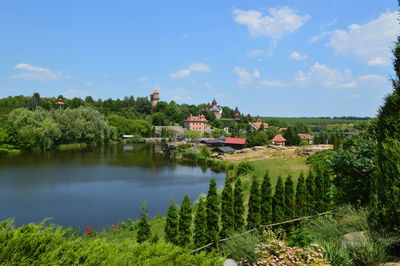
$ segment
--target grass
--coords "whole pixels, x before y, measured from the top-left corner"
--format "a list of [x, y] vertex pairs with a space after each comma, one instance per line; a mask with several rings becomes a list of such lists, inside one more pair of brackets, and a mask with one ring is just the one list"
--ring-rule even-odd
[[87, 147], [87, 144], [85, 143], [72, 143], [70, 144], [63, 144], [59, 145], [58, 150], [68, 150], [83, 149]]

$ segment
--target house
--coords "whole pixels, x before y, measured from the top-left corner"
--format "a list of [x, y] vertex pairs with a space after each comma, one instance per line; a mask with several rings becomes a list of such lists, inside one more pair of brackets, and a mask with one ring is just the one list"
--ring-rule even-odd
[[271, 141], [272, 144], [278, 146], [285, 146], [286, 139], [280, 134], [279, 134], [275, 136]]
[[160, 98], [159, 99], [159, 94], [158, 90], [156, 90], [153, 92], [154, 93], [150, 95], [151, 104], [154, 108], [158, 103]]
[[216, 152], [220, 154], [223, 153], [232, 153], [236, 151], [236, 150], [228, 146], [223, 146], [225, 147], [218, 147], [212, 150], [212, 152]]
[[238, 109], [238, 107], [236, 107], [232, 116], [232, 119], [235, 120], [240, 120], [241, 113], [240, 112]]
[[245, 138], [226, 138], [224, 144], [224, 146], [228, 146], [236, 150], [239, 150], [244, 148], [244, 147], [247, 143], [247, 139]]
[[213, 113], [215, 115], [216, 119], [221, 119], [222, 115], [222, 107], [218, 105], [215, 99], [216, 98], [214, 98], [211, 105], [207, 105], [204, 109], [205, 111], [209, 111]]
[[258, 116], [257, 115], [256, 122], [253, 122], [249, 123], [251, 127], [251, 130], [254, 131], [258, 131], [261, 129], [259, 128], [268, 129], [268, 123], [264, 123], [262, 122], [260, 117]]
[[205, 144], [208, 146], [215, 147], [221, 146], [225, 143], [224, 142], [223, 140], [215, 139], [206, 139], [208, 140], [204, 140], [200, 141], [200, 143]]
[[287, 128], [278, 128], [279, 132], [282, 132], [287, 130]]
[[202, 133], [207, 129], [208, 125], [208, 121], [203, 114], [199, 116], [191, 116], [184, 121], [184, 128]]
[[313, 136], [309, 134], [305, 134], [299, 133], [298, 135], [302, 141], [304, 140], [308, 142], [310, 144], [314, 143], [313, 142], [313, 138], [314, 138]]

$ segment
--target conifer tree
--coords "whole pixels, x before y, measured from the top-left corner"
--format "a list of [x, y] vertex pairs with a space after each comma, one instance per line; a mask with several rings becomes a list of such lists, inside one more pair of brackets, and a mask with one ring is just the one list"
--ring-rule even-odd
[[286, 221], [287, 220], [294, 218], [295, 215], [294, 210], [294, 202], [295, 198], [294, 193], [294, 185], [291, 174], [289, 175], [286, 180], [285, 183], [285, 205], [284, 212]]
[[300, 217], [307, 215], [307, 189], [303, 172], [301, 172], [299, 177], [297, 186], [296, 191], [296, 214], [299, 218]]
[[202, 197], [199, 201], [194, 221], [194, 230], [193, 241], [195, 245], [196, 248], [201, 247], [207, 244], [207, 217], [205, 203]]
[[226, 237], [234, 231], [234, 198], [232, 186], [231, 181], [230, 183], [229, 178], [228, 175], [225, 182], [225, 186], [222, 192], [221, 205], [221, 227], [220, 236], [221, 238]]
[[378, 172], [374, 178], [372, 183], [373, 185], [371, 201], [372, 213], [370, 221], [374, 227], [384, 227], [391, 232], [400, 233], [400, 166], [400, 36], [398, 36], [397, 41], [393, 50], [393, 64], [396, 76], [392, 80], [392, 85], [393, 89], [392, 93], [385, 97], [384, 104], [379, 108], [377, 125], [376, 129], [377, 133], [378, 147]]
[[315, 212], [315, 180], [314, 173], [311, 171], [310, 171], [306, 180], [306, 190], [307, 206], [306, 210], [308, 215], [310, 214], [314, 214]]
[[234, 192], [234, 227], [235, 231], [239, 231], [243, 230], [245, 222], [244, 217], [244, 200], [243, 193], [242, 182], [240, 177], [238, 177], [235, 185]]
[[272, 189], [271, 180], [267, 171], [266, 173], [263, 180], [263, 182], [261, 188], [261, 223], [264, 225], [271, 224], [272, 222]]
[[258, 182], [257, 181], [257, 177], [253, 175], [253, 180], [250, 192], [248, 207], [247, 226], [248, 229], [258, 228], [261, 222], [260, 217], [261, 219], [261, 203], [260, 186]]
[[179, 215], [179, 211], [177, 207], [177, 206], [173, 200], [171, 200], [170, 205], [167, 211], [166, 221], [165, 230], [164, 228], [165, 234], [165, 236], [166, 240], [174, 244], [178, 244], [178, 231]]
[[273, 217], [273, 221], [274, 223], [284, 221], [285, 215], [284, 216], [285, 202], [285, 192], [282, 178], [283, 177], [279, 176], [275, 189], [275, 191], [272, 202]]
[[186, 194], [181, 204], [179, 219], [178, 230], [179, 232], [178, 237], [178, 241], [180, 246], [187, 246], [191, 241], [191, 234], [192, 212], [192, 206], [190, 198]]
[[216, 182], [215, 178], [211, 178], [210, 183], [209, 189], [208, 191], [206, 204], [207, 218], [207, 242], [210, 243], [212, 242], [215, 243], [218, 241], [219, 229], [219, 218], [220, 214], [219, 203], [216, 186]]
[[137, 242], [140, 243], [141, 243], [149, 239], [150, 235], [150, 226], [148, 222], [148, 217], [147, 204], [148, 203], [144, 202], [141, 207], [142, 212], [141, 213], [141, 218], [138, 223], [137, 236]]

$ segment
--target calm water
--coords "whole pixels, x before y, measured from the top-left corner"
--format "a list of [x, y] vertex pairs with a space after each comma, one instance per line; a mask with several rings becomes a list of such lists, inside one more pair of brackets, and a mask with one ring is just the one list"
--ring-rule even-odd
[[179, 203], [186, 192], [194, 201], [200, 193], [207, 193], [210, 176], [215, 176], [219, 185], [223, 185], [224, 175], [204, 168], [180, 165], [169, 161], [157, 152], [159, 146], [132, 144], [99, 146], [77, 151], [59, 151], [36, 154], [30, 153], [13, 156], [0, 156], [0, 221], [10, 217], [14, 217], [17, 225], [40, 221], [46, 217], [53, 217], [52, 223], [80, 228], [91, 225], [96, 228], [104, 227], [129, 218], [138, 218], [140, 211], [139, 207], [145, 199], [148, 203], [149, 215], [160, 213], [164, 214], [169, 204], [169, 198], [174, 197]]

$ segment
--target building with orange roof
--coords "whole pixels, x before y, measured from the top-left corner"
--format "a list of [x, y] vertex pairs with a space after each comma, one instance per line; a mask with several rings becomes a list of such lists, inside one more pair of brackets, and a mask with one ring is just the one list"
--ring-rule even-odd
[[218, 105], [215, 99], [216, 98], [214, 98], [211, 105], [209, 105], [205, 106], [204, 110], [206, 111], [210, 111], [211, 112], [215, 115], [216, 119], [221, 119], [223, 110], [222, 111], [222, 107]]
[[158, 90], [154, 90], [153, 94], [150, 95], [150, 98], [152, 106], [154, 107], [158, 104], [159, 100], [159, 92]]
[[272, 144], [278, 146], [285, 146], [285, 142], [288, 141], [281, 135], [283, 134], [279, 134], [275, 136], [271, 141]]
[[255, 131], [259, 131], [262, 126], [264, 130], [268, 129], [269, 126], [268, 123], [263, 123], [260, 117], [258, 116], [257, 115], [256, 122], [253, 122], [249, 123], [251, 127], [252, 130]]
[[191, 116], [184, 121], [184, 128], [202, 133], [207, 129], [208, 125], [208, 121], [205, 117], [205, 116], [201, 114], [200, 116]]
[[298, 135], [302, 141], [303, 140], [304, 140], [311, 144], [313, 143], [313, 136], [309, 134], [305, 134], [299, 133]]

